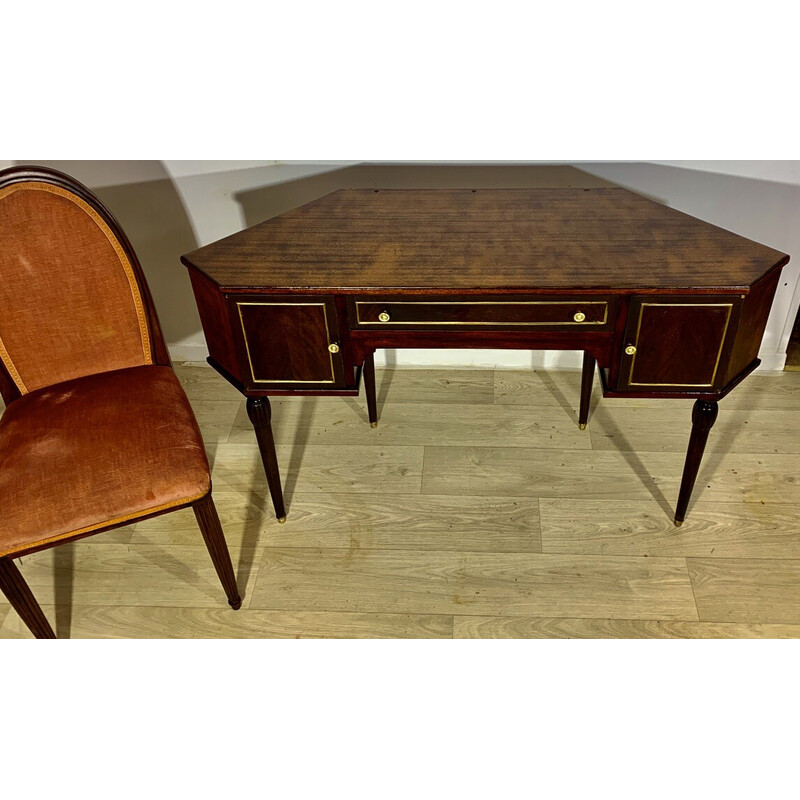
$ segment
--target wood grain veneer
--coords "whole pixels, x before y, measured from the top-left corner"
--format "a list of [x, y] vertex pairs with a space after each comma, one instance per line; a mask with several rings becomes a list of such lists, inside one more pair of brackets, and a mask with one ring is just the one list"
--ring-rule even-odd
[[272, 290], [303, 289], [351, 290], [392, 289], [401, 292], [431, 289], [494, 291], [605, 288], [654, 289], [745, 289], [788, 258], [784, 254], [623, 189], [562, 189], [408, 190], [341, 190], [184, 255], [183, 262], [199, 269], [224, 288], [268, 287]]

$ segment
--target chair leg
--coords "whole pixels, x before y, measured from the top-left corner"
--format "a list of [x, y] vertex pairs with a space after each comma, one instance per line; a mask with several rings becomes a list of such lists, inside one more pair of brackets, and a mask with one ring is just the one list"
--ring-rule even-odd
[[193, 509], [214, 566], [227, 596], [229, 605], [235, 610], [240, 608], [242, 602], [238, 589], [228, 549], [217, 512], [211, 494], [193, 504]]
[[584, 351], [579, 418], [579, 429], [584, 430], [587, 424], [593, 383], [596, 365], [596, 361], [593, 355], [587, 351]]
[[377, 427], [378, 421], [375, 378], [374, 355], [374, 350], [365, 359], [363, 367], [363, 377], [370, 424], [373, 428]]
[[11, 558], [0, 558], [0, 588], [8, 601], [37, 639], [56, 639], [55, 634], [19, 570]]

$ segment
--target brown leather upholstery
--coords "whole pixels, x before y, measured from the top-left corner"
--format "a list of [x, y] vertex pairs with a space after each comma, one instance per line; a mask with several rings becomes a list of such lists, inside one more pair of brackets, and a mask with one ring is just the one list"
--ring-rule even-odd
[[113, 232], [93, 207], [72, 192], [44, 182], [26, 181], [0, 189], [0, 352], [0, 357], [18, 389], [23, 393], [77, 377], [122, 368], [152, 363], [149, 333], [141, 295], [130, 261]]
[[209, 468], [203, 444], [191, 407], [171, 367], [143, 366], [80, 378], [26, 394], [10, 404], [0, 420], [0, 557], [35, 546], [199, 499], [210, 491]]

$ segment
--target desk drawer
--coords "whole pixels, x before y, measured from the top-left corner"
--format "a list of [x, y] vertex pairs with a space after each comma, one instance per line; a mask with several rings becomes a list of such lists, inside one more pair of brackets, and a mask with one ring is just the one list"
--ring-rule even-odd
[[489, 326], [500, 329], [534, 327], [564, 328], [589, 327], [596, 329], [608, 328], [614, 322], [609, 312], [610, 298], [586, 298], [542, 300], [513, 299], [509, 300], [452, 300], [418, 301], [391, 299], [385, 300], [355, 301], [354, 328], [371, 328], [422, 327], [457, 326], [469, 328]]

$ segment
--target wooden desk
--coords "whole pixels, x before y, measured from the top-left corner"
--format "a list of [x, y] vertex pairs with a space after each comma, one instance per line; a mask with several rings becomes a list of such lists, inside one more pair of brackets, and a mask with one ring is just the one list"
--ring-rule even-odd
[[524, 189], [520, 190], [342, 190], [185, 255], [210, 354], [209, 363], [246, 396], [278, 520], [286, 517], [270, 422], [269, 395], [358, 395], [362, 372], [371, 425], [377, 425], [373, 355], [376, 348], [484, 348], [584, 350], [579, 426], [586, 428], [595, 365], [599, 366], [605, 396], [695, 398], [690, 437], [674, 524], [683, 522], [708, 434], [717, 417], [717, 403], [759, 364], [757, 356], [781, 269], [790, 259], [784, 254], [621, 189]]

